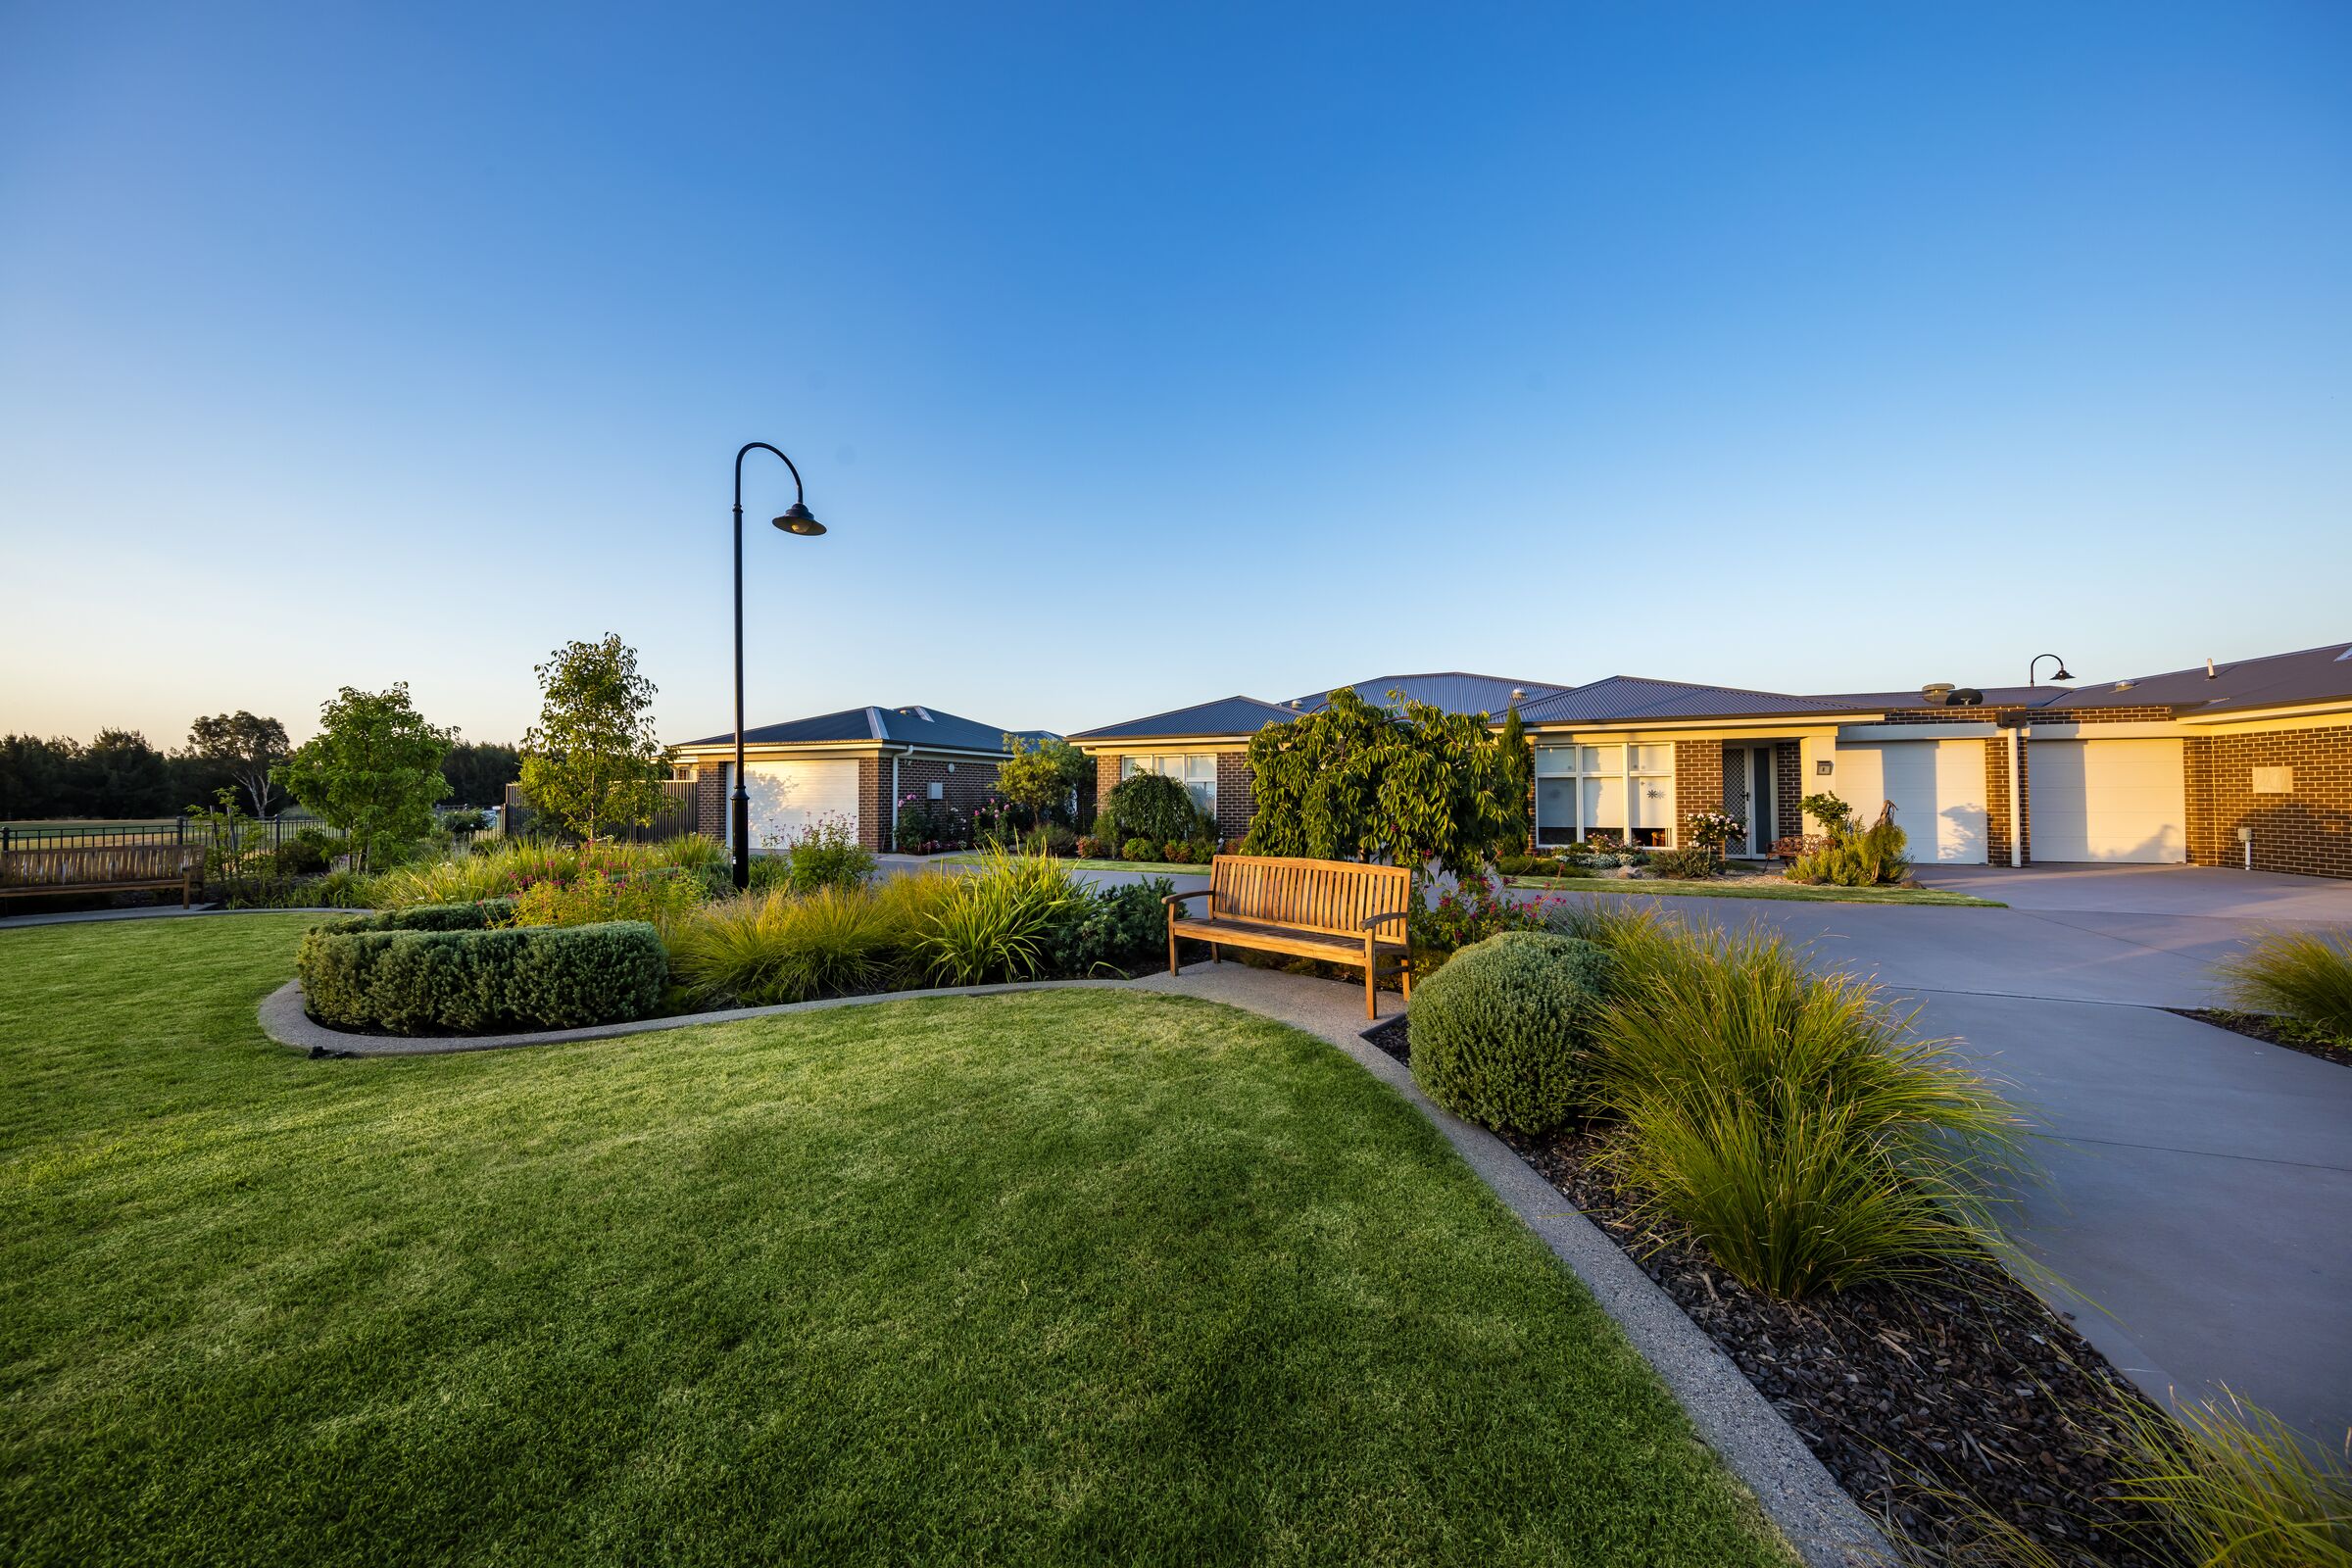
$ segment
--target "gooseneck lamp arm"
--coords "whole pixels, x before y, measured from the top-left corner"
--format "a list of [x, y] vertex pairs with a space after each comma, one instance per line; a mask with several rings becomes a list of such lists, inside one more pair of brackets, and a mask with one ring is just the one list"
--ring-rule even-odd
[[732, 882], [738, 891], [748, 888], [750, 876], [749, 808], [745, 750], [743, 542], [742, 483], [744, 459], [754, 450], [766, 450], [782, 461], [796, 482], [796, 509], [805, 504], [805, 488], [796, 465], [780, 449], [763, 442], [749, 442], [738, 451], [734, 466], [733, 541], [734, 594], [734, 702], [735, 735], [733, 789], [729, 805], [730, 836], [732, 840]]
[[2053, 677], [2056, 680], [2070, 680], [2074, 678], [2066, 668], [2064, 660], [2055, 654], [2044, 654], [2035, 656], [2029, 665], [2029, 688], [2037, 685], [2035, 672], [2040, 662], [2046, 659], [2056, 662], [2058, 665]]

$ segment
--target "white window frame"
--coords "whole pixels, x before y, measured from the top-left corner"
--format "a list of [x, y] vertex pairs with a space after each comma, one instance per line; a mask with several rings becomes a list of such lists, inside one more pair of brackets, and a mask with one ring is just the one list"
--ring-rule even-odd
[[1188, 754], [1129, 754], [1121, 756], [1120, 776], [1122, 782], [1141, 773], [1155, 773], [1174, 778], [1186, 786], [1197, 807], [1211, 817], [1215, 814], [1218, 753], [1192, 753]]
[[[1595, 825], [1585, 822], [1585, 787], [1588, 780], [1614, 779], [1620, 786], [1625, 820], [1622, 826], [1600, 830], [1621, 833], [1623, 843], [1633, 844], [1635, 832], [1654, 824], [1636, 826], [1638, 790], [1663, 782], [1668, 803], [1674, 801], [1674, 748], [1672, 743], [1604, 741], [1536, 746], [1538, 844], [1587, 842]], [[1562, 824], [1544, 820], [1542, 780], [1571, 780], [1570, 839], [1546, 838], [1546, 830], [1557, 830]], [[1678, 840], [1676, 812], [1669, 804], [1664, 824], [1658, 825], [1663, 846], [1672, 847]], [[1635, 765], [1643, 752], [1651, 754], [1643, 765]], [[1661, 753], [1664, 766], [1656, 765]]]

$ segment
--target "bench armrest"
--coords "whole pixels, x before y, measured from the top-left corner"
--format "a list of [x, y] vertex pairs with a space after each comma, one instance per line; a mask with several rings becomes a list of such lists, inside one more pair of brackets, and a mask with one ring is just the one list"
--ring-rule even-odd
[[1213, 893], [1211, 888], [1163, 896], [1163, 906], [1172, 906], [1186, 900], [1211, 897]]
[[1388, 921], [1408, 919], [1408, 914], [1404, 911], [1392, 911], [1371, 916], [1364, 921], [1362, 928], [1367, 931]]

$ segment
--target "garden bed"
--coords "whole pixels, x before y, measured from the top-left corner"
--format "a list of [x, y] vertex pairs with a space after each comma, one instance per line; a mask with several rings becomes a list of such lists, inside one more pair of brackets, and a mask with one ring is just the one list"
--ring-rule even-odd
[[2352, 1042], [2290, 1018], [2262, 1013], [2211, 1008], [2167, 1008], [2171, 1012], [2341, 1065], [2352, 1066]]
[[[1572, 1132], [1536, 1138], [1499, 1134], [1532, 1167], [1615, 1241], [1714, 1341], [1788, 1420], [1851, 1497], [1894, 1528], [1924, 1543], [1951, 1545], [1976, 1538], [1987, 1513], [2029, 1533], [2065, 1562], [2133, 1568], [2156, 1561], [2131, 1544], [2148, 1519], [2117, 1496], [2111, 1462], [2119, 1413], [2141, 1396], [2057, 1314], [1996, 1266], [1946, 1264], [1909, 1287], [1867, 1285], [1805, 1303], [1779, 1302], [1740, 1284], [1688, 1241], [1641, 1223], [1627, 1199], [1590, 1159], [1591, 1134]], [[1409, 1013], [1366, 1031], [1365, 1040], [1409, 1065]]]
[[1794, 883], [1775, 874], [1733, 874], [1701, 881], [1597, 874], [1589, 876], [1512, 876], [1503, 878], [1507, 886], [1532, 891], [1558, 892], [1602, 892], [1634, 895], [1695, 896], [1725, 898], [1984, 907], [2007, 907], [2006, 904], [1947, 890], [1925, 887], [1854, 887]]

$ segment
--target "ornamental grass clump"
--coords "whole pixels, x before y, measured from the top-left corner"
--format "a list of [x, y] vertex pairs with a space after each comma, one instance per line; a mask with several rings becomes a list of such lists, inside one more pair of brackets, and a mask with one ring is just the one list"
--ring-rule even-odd
[[2118, 1464], [2118, 1494], [2150, 1509], [2171, 1555], [2180, 1562], [2246, 1568], [2352, 1568], [2352, 1475], [2338, 1454], [2310, 1447], [2273, 1414], [2240, 1401], [2225, 1390], [2226, 1400], [2180, 1405], [2172, 1418], [2150, 1407], [2129, 1404], [2123, 1412], [2128, 1446]]
[[1990, 1211], [1992, 1181], [2016, 1162], [2019, 1121], [1989, 1082], [1956, 1057], [1949, 1042], [1920, 1038], [1869, 982], [1811, 970], [1802, 954], [1777, 935], [1689, 930], [1670, 921], [1600, 918], [1587, 924], [1610, 937], [1619, 967], [1618, 999], [1593, 1029], [1588, 1103], [1607, 1128], [1599, 1157], [1642, 1211], [1693, 1237], [1725, 1270], [1764, 1293], [1788, 1299], [1867, 1282], [1929, 1275], [1952, 1259], [1989, 1256], [1999, 1246]]
[[910, 947], [914, 921], [905, 897], [891, 898], [873, 889], [829, 887], [800, 898], [781, 892], [748, 894], [704, 907], [669, 933], [672, 973], [701, 998], [721, 1005], [762, 1005], [882, 990], [897, 979]]
[[1088, 896], [1068, 872], [1050, 858], [990, 850], [974, 872], [946, 879], [949, 889], [924, 914], [915, 942], [915, 955], [927, 977], [942, 985], [969, 985], [1035, 978], [1048, 968], [1055, 929], [1078, 914]]
[[2343, 1039], [2352, 1039], [2352, 928], [2330, 931], [2281, 930], [2263, 933], [2218, 966], [2223, 989], [2231, 1004], [2248, 1011], [2287, 1016]]
[[1526, 930], [1495, 935], [1462, 949], [1420, 987], [1411, 1012], [1411, 1069], [1430, 1099], [1469, 1120], [1498, 1129], [1537, 1133], [1557, 1129], [1583, 1107], [1589, 1035], [1608, 996], [1614, 961], [1604, 950], [1579, 939]]

